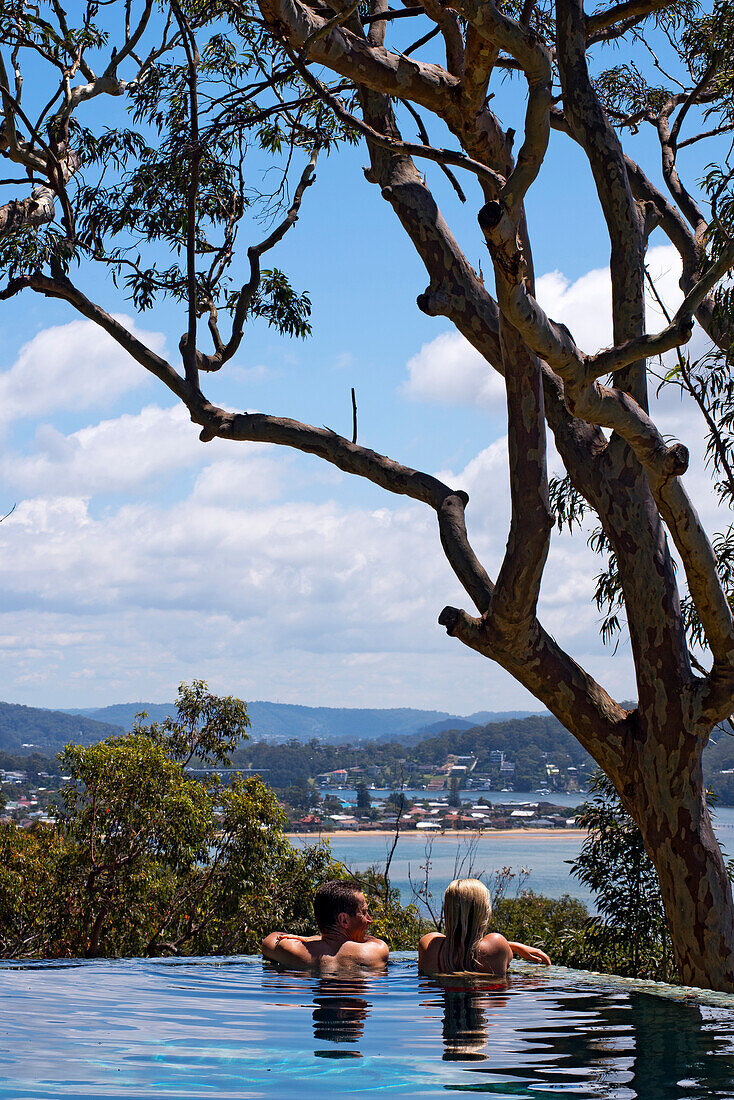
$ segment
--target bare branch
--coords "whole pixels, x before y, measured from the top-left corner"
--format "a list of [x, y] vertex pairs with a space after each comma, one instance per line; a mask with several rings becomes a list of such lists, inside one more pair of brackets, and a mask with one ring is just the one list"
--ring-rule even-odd
[[[616, 344], [642, 334], [644, 330], [644, 224], [631, 192], [619, 139], [604, 113], [589, 75], [586, 54], [586, 38], [587, 24], [581, 0], [556, 0], [556, 49], [566, 117], [575, 138], [585, 151], [589, 161], [610, 239], [611, 261], [613, 339]], [[629, 392], [643, 409], [647, 409], [647, 390], [644, 364], [633, 364], [619, 384]]]
[[620, 23], [630, 26], [652, 14], [673, 6], [670, 0], [626, 0], [609, 8], [604, 11], [598, 12], [586, 18], [586, 34], [589, 39], [593, 39], [601, 32]]
[[199, 137], [199, 124], [197, 74], [200, 59], [195, 37], [190, 25], [183, 15], [177, 1], [171, 0], [171, 7], [180, 29], [187, 61], [187, 81], [189, 89], [189, 111], [190, 131], [189, 140], [190, 174], [187, 198], [186, 250], [187, 258], [188, 308], [188, 329], [185, 342], [181, 348], [184, 362], [187, 381], [191, 386], [198, 386], [198, 375], [196, 347], [198, 313], [196, 267], [196, 251], [197, 203], [200, 163], [203, 152]]
[[[451, 93], [459, 87], [461, 81], [441, 67], [408, 59], [407, 53], [397, 54], [385, 49], [373, 49], [365, 38], [359, 37], [343, 26], [335, 26], [321, 39], [313, 39], [309, 52], [310, 61], [324, 65], [353, 82], [382, 93], [409, 99], [443, 117], [447, 113], [458, 118]], [[306, 40], [320, 30], [326, 22], [299, 0], [262, 0], [261, 10], [281, 42], [285, 33], [291, 48], [298, 52]]]
[[394, 153], [412, 157], [419, 156], [443, 165], [451, 165], [466, 169], [495, 188], [501, 188], [505, 183], [504, 177], [485, 165], [459, 152], [405, 142], [383, 135], [355, 116], [348, 112], [339, 99], [331, 93], [327, 87], [314, 77], [306, 65], [301, 64], [295, 53], [289, 50], [289, 56], [305, 81], [329, 106], [338, 118], [374, 143]]
[[655, 121], [661, 148], [663, 178], [675, 202], [693, 228], [697, 239], [701, 238], [707, 227], [707, 223], [698, 205], [680, 180], [676, 165], [676, 146], [671, 134], [668, 117], [661, 113]]
[[439, 28], [445, 41], [447, 70], [458, 78], [463, 80], [465, 73], [465, 59], [464, 42], [459, 19], [456, 13], [443, 5], [437, 0], [423, 0], [423, 6], [426, 13]]
[[734, 121], [699, 133], [677, 143], [677, 149], [681, 149], [694, 144], [700, 141], [708, 138], [718, 136], [730, 132], [734, 129]]
[[547, 148], [550, 131], [550, 109], [552, 102], [552, 73], [550, 52], [535, 34], [500, 11], [494, 0], [455, 0], [454, 6], [493, 47], [506, 50], [522, 67], [528, 82], [528, 100], [525, 119], [525, 139], [518, 155], [514, 169], [501, 190], [501, 200], [513, 217], [519, 218], [524, 197], [539, 171]]

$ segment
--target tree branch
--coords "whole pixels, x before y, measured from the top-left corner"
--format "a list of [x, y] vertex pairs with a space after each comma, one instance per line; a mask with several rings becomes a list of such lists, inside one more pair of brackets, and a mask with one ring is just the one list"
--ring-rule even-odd
[[494, 48], [506, 50], [522, 67], [528, 83], [528, 101], [525, 118], [525, 138], [512, 171], [501, 191], [500, 197], [511, 216], [519, 220], [523, 200], [529, 188], [537, 176], [546, 152], [550, 133], [550, 110], [552, 102], [552, 73], [550, 52], [536, 34], [501, 12], [493, 0], [453, 0], [453, 5], [487, 41]]
[[295, 66], [305, 81], [332, 110], [341, 121], [354, 129], [372, 142], [392, 152], [412, 157], [419, 156], [442, 165], [451, 165], [466, 169], [496, 188], [504, 186], [505, 182], [504, 177], [485, 165], [459, 152], [405, 142], [380, 133], [347, 111], [339, 99], [331, 93], [327, 87], [314, 77], [306, 65], [301, 63], [293, 51], [286, 47]]
[[197, 365], [199, 370], [213, 372], [218, 370], [233, 357], [240, 345], [243, 335], [243, 328], [254, 297], [260, 285], [261, 278], [260, 261], [261, 256], [277, 244], [297, 221], [304, 193], [315, 180], [315, 168], [320, 148], [315, 145], [308, 163], [304, 169], [296, 189], [291, 207], [283, 220], [260, 244], [252, 246], [248, 249], [248, 257], [250, 264], [250, 279], [240, 290], [234, 312], [231, 335], [226, 345], [220, 341], [216, 332], [212, 329], [215, 346], [215, 353], [209, 356], [197, 350]]
[[203, 151], [199, 137], [199, 124], [197, 72], [200, 61], [198, 48], [188, 20], [184, 17], [176, 0], [171, 0], [171, 7], [180, 29], [187, 62], [187, 80], [189, 91], [189, 113], [190, 129], [189, 140], [190, 172], [187, 197], [186, 238], [188, 301], [188, 329], [185, 342], [181, 348], [187, 381], [190, 386], [198, 387], [197, 348], [198, 295], [196, 269], [197, 202], [200, 164]]
[[[445, 113], [455, 114], [452, 93], [459, 87], [460, 81], [440, 66], [409, 60], [405, 54], [397, 54], [383, 48], [374, 50], [367, 41], [341, 26], [335, 26], [321, 39], [314, 39], [308, 55], [310, 61], [325, 66], [353, 82], [398, 98], [407, 98], [443, 117]], [[259, 6], [274, 35], [282, 42], [284, 38], [293, 50], [298, 52], [309, 37], [316, 34], [327, 22], [298, 0], [260, 0]]]
[[[618, 344], [644, 333], [644, 226], [631, 192], [619, 138], [607, 120], [589, 75], [586, 57], [586, 21], [581, 0], [557, 0], [556, 50], [566, 118], [576, 139], [588, 157], [611, 243], [612, 318], [614, 343]], [[647, 409], [647, 390], [644, 364], [633, 364], [620, 383], [643, 409]]]
[[620, 23], [630, 25], [667, 8], [673, 6], [670, 0], [624, 0], [624, 2], [615, 5], [605, 10], [586, 17], [586, 36], [591, 39], [595, 38], [599, 33]]

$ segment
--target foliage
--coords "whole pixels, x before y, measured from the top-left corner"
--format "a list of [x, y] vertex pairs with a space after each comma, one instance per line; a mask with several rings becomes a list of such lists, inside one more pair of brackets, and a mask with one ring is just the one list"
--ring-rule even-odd
[[576, 813], [577, 824], [588, 831], [579, 855], [571, 864], [571, 873], [592, 890], [599, 915], [590, 919], [584, 931], [583, 940], [587, 969], [608, 969], [624, 975], [669, 981], [675, 974], [668, 929], [656, 870], [645, 850], [640, 829], [624, 808], [616, 791], [607, 777], [599, 771], [594, 777], [590, 788], [594, 797], [582, 805]]
[[141, 730], [86, 748], [69, 745], [60, 758], [71, 774], [71, 781], [62, 791], [61, 827], [68, 847], [60, 869], [61, 879], [71, 887], [67, 910], [65, 943], [69, 954], [148, 954], [146, 944], [152, 941], [160, 915], [170, 904], [177, 878], [191, 876], [207, 857], [207, 844], [213, 833], [214, 819], [212, 802], [202, 784], [186, 776], [179, 763], [167, 754], [162, 745]]
[[583, 938], [589, 917], [587, 908], [582, 902], [566, 894], [557, 899], [549, 898], [524, 889], [518, 896], [501, 898], [493, 907], [490, 931], [499, 931], [509, 940], [539, 947], [549, 954], [554, 964], [575, 967], [585, 967], [587, 963], [583, 948]]
[[385, 940], [393, 950], [415, 950], [421, 936], [434, 927], [422, 918], [416, 906], [411, 903], [406, 906], [402, 904], [399, 889], [390, 883], [382, 870], [375, 865], [362, 872], [351, 873], [350, 877], [354, 878], [361, 883], [365, 894], [369, 898], [370, 913], [373, 918], [372, 934]]
[[[141, 731], [158, 742], [166, 753], [185, 767], [195, 758], [200, 765], [209, 766], [217, 765], [230, 766], [232, 753], [248, 736], [246, 732], [250, 725], [245, 703], [233, 697], [217, 697], [209, 693], [205, 682], [196, 680], [190, 685], [180, 684], [176, 706], [177, 719], [167, 718], [160, 723], [153, 723], [146, 728], [137, 723], [133, 732]], [[141, 714], [140, 719], [148, 716]]]
[[[0, 956], [131, 956], [254, 953], [272, 928], [287, 928], [297, 933], [313, 933], [312, 896], [321, 881], [345, 874], [324, 843], [296, 850], [283, 834], [285, 816], [274, 794], [258, 776], [224, 783], [215, 769], [197, 779], [185, 766], [191, 761], [214, 769], [227, 765], [249, 724], [244, 702], [212, 695], [201, 680], [180, 687], [176, 718], [145, 726], [141, 716], [134, 730], [87, 747], [69, 744], [59, 758], [71, 778], [62, 789], [57, 827], [22, 830], [12, 824], [0, 825]], [[374, 873], [367, 876], [366, 889], [374, 891], [377, 922], [389, 941], [405, 946], [414, 934], [417, 917], [411, 907], [403, 910], [398, 894]]]
[[54, 918], [59, 909], [57, 867], [66, 847], [60, 833], [38, 826], [25, 830], [19, 829], [13, 824], [0, 824], [0, 958], [56, 955], [58, 951], [52, 937]]

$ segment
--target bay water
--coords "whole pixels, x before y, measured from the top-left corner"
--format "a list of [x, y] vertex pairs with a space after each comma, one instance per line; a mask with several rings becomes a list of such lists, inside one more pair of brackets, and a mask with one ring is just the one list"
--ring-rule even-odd
[[[507, 834], [497, 832], [474, 834], [449, 831], [429, 837], [418, 832], [404, 832], [399, 835], [390, 866], [390, 880], [399, 889], [404, 903], [414, 900], [428, 873], [430, 888], [438, 904], [448, 883], [456, 877], [482, 877], [491, 887], [495, 874], [509, 867], [513, 875], [506, 890], [507, 897], [524, 887], [553, 898], [568, 894], [585, 902], [593, 912], [593, 900], [588, 890], [571, 875], [570, 864], [579, 854], [583, 838], [577, 830], [535, 831], [529, 828]], [[383, 869], [395, 837], [364, 832], [328, 838], [334, 856], [356, 873], [374, 864]], [[512, 804], [531, 803], [543, 799], [557, 805], [567, 805], [570, 811], [585, 800], [586, 795], [575, 793], [556, 793], [546, 796], [533, 792], [462, 791], [462, 799], [475, 801], [482, 796], [493, 803]], [[726, 859], [734, 855], [734, 807], [718, 807], [715, 812], [714, 827]], [[292, 840], [297, 845], [314, 844], [319, 838], [313, 834]], [[347, 803], [353, 802], [354, 791], [338, 791], [337, 795]], [[410, 798], [426, 799], [427, 792], [405, 792]], [[373, 800], [390, 792], [372, 791]]]

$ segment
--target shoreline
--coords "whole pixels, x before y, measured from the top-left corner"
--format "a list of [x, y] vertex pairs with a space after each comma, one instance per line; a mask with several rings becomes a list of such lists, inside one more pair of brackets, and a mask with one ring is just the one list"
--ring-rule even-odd
[[[558, 829], [549, 828], [541, 829], [524, 828], [502, 829], [488, 829], [479, 830], [452, 830], [448, 829], [444, 831], [400, 830], [399, 836], [421, 837], [425, 839], [458, 840], [463, 838], [478, 839], [482, 837], [523, 837], [534, 836], [546, 839], [564, 837], [584, 840], [588, 834], [586, 830], [576, 828]], [[317, 842], [321, 840], [349, 838], [391, 838], [395, 836], [394, 830], [350, 830], [346, 829], [320, 832], [286, 832], [285, 836], [290, 839], [302, 839], [313, 838]]]

